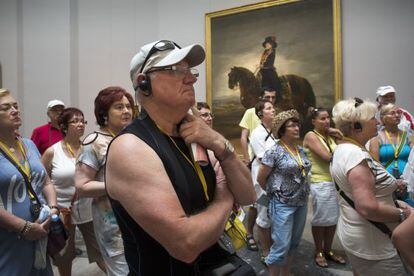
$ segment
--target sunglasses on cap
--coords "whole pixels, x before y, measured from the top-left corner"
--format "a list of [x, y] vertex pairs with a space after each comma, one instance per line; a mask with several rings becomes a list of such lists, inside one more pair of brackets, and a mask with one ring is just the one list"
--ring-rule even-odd
[[149, 51], [141, 67], [140, 72], [141, 73], [142, 73], [144, 68], [150, 57], [154, 54], [159, 51], [172, 50], [176, 48], [182, 49], [181, 48], [181, 47], [174, 42], [173, 41], [165, 40], [160, 40], [152, 46], [152, 47]]
[[365, 102], [361, 99], [357, 97], [354, 98], [355, 102], [355, 106], [354, 104], [355, 108], [356, 108]]

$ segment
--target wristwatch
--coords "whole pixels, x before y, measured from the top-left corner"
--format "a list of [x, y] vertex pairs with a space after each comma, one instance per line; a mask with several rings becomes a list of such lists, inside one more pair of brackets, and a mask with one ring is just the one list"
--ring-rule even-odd
[[226, 139], [224, 142], [224, 144], [225, 148], [223, 152], [220, 156], [216, 156], [216, 157], [219, 161], [223, 161], [224, 160], [229, 156], [234, 153], [234, 148], [232, 144]]
[[407, 217], [404, 211], [400, 208], [398, 208], [399, 212], [400, 222], [403, 222]]

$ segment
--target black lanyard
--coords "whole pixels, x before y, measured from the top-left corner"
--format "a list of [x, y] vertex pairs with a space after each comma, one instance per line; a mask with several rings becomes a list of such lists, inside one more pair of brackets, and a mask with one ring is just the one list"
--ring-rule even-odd
[[265, 139], [265, 143], [267, 141], [269, 137], [272, 138], [273, 141], [275, 141], [274, 137], [272, 136], [272, 132], [267, 130], [267, 129], [262, 122], [261, 124], [267, 133], [267, 135]]

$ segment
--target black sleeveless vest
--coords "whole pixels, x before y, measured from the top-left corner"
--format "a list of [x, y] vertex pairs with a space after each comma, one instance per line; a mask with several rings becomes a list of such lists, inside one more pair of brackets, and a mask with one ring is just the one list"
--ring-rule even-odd
[[[141, 228], [139, 224], [131, 217], [119, 202], [109, 197], [113, 210], [121, 231], [124, 243], [125, 251], [125, 255], [130, 271], [130, 275], [137, 275], [141, 276], [154, 275], [175, 275], [179, 276], [192, 275], [199, 275], [199, 270], [212, 263], [218, 263], [227, 257], [228, 253], [222, 249], [216, 244], [200, 254], [200, 255], [194, 263], [188, 264], [173, 258], [160, 244]], [[204, 191], [201, 183], [195, 171], [178, 150], [166, 135], [161, 132], [145, 111], [142, 111], [140, 116], [133, 121], [129, 126], [122, 131], [119, 135], [127, 133], [135, 135], [151, 147], [161, 159], [181, 204], [186, 214], [191, 215], [201, 211], [207, 207], [208, 203], [205, 198]], [[210, 164], [202, 168], [203, 172], [207, 182], [209, 199], [213, 199], [215, 186], [215, 172]], [[191, 159], [188, 147], [181, 138], [173, 138], [179, 148]], [[110, 154], [110, 145], [108, 149], [108, 154]]]

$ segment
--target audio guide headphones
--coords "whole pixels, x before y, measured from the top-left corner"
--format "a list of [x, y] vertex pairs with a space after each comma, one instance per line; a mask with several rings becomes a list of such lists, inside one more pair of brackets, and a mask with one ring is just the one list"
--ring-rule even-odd
[[[139, 73], [142, 73], [145, 66], [150, 57], [158, 51], [172, 50], [176, 48], [182, 49], [181, 48], [181, 47], [175, 43], [171, 41], [167, 40], [160, 40], [152, 46], [152, 47], [149, 51], [142, 65]], [[139, 81], [137, 87], [141, 90], [143, 95], [147, 96], [151, 95], [152, 91], [151, 86], [151, 82], [149, 76], [146, 74], [151, 72], [150, 71], [145, 73], [145, 77], [141, 80]]]

